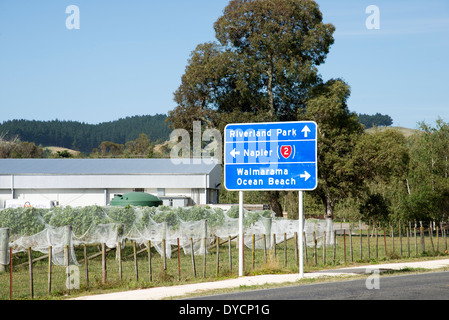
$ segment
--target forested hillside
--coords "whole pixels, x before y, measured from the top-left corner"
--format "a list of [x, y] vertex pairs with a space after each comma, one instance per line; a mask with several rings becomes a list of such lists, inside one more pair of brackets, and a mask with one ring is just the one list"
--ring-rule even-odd
[[153, 116], [149, 115], [127, 117], [114, 121], [97, 124], [90, 124], [73, 121], [64, 121], [58, 120], [46, 121], [24, 120], [12, 120], [3, 122], [0, 126], [0, 132], [7, 138], [12, 138], [17, 136], [22, 141], [34, 142], [36, 145], [65, 147], [85, 152], [91, 152], [93, 148], [97, 148], [103, 141], [109, 141], [120, 144], [124, 144], [128, 141], [137, 139], [141, 133], [145, 133], [152, 142], [161, 142], [169, 139], [170, 130], [165, 122], [166, 115], [158, 114]]

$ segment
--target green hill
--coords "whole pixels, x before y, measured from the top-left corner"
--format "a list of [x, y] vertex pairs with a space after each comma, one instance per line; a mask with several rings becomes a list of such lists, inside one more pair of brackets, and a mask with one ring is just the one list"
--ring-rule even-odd
[[57, 120], [47, 121], [25, 120], [11, 120], [3, 122], [0, 126], [0, 134], [2, 134], [7, 138], [18, 136], [20, 140], [24, 141], [33, 142], [44, 147], [55, 146], [77, 150], [84, 152], [91, 152], [93, 148], [97, 148], [102, 141], [111, 141], [115, 143], [124, 144], [128, 141], [134, 140], [142, 133], [146, 134], [152, 142], [162, 142], [168, 140], [171, 131], [165, 122], [167, 115], [156, 114], [155, 116], [150, 115], [136, 116], [121, 118], [115, 121], [107, 122], [96, 124], [90, 124], [73, 121], [63, 121]]

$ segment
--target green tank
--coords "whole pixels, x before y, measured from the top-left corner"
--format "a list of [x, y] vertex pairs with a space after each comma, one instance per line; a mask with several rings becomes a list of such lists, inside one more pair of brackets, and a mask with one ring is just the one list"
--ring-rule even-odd
[[163, 204], [162, 200], [155, 196], [147, 193], [141, 192], [133, 192], [120, 195], [115, 195], [113, 199], [111, 200], [110, 205], [113, 206], [125, 206], [129, 205], [136, 206], [142, 206], [155, 207], [159, 206]]

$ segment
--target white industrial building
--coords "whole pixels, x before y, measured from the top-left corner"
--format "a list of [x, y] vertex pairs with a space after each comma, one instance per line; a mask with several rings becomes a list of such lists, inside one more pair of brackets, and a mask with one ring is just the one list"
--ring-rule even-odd
[[58, 206], [70, 206], [75, 207], [93, 205], [107, 206], [116, 194], [122, 194], [130, 192], [145, 192], [156, 196], [163, 200], [164, 205], [177, 206], [213, 204], [218, 203], [218, 194], [221, 183], [221, 167], [216, 161], [191, 160], [186, 163], [178, 164], [170, 159], [0, 159], [0, 209], [10, 206], [20, 206], [29, 205], [37, 207], [46, 207], [51, 203]]

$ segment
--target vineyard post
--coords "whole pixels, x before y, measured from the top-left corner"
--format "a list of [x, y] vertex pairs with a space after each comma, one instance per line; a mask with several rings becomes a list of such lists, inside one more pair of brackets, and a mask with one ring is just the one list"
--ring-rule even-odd
[[361, 227], [359, 231], [360, 233], [360, 260], [364, 259], [363, 258], [363, 243], [362, 239], [363, 240], [362, 230]]
[[337, 238], [337, 232], [338, 231], [334, 230], [334, 235], [333, 242], [334, 240], [333, 247], [333, 263], [335, 266], [336, 260], [336, 254]]
[[119, 279], [121, 280], [123, 279], [122, 274], [123, 274], [122, 269], [122, 255], [121, 244], [119, 241], [117, 244], [117, 252], [116, 250], [118, 261], [118, 265], [119, 271], [118, 269], [119, 275]]
[[350, 257], [352, 263], [353, 261], [353, 249], [352, 234], [351, 224], [350, 223], [349, 229], [349, 233], [350, 249]]
[[264, 263], [267, 263], [267, 249], [266, 236], [267, 235], [263, 234], [263, 238], [264, 252]]
[[193, 272], [193, 273], [195, 280], [197, 276], [196, 273], [195, 259], [194, 252], [193, 239], [190, 237], [191, 256]]
[[252, 267], [254, 270], [255, 266], [255, 235], [253, 232], [252, 237]]
[[203, 259], [203, 278], [206, 277], [207, 257], [207, 220], [203, 220], [203, 236], [202, 241]]
[[295, 256], [295, 265], [299, 264], [298, 263], [298, 233], [296, 232], [294, 232], [294, 240]]
[[107, 280], [107, 272], [106, 255], [106, 248], [105, 243], [101, 243], [102, 253], [102, 284], [105, 284]]
[[7, 268], [6, 266], [8, 263], [9, 243], [9, 239], [10, 229], [8, 228], [3, 228], [1, 229], [0, 230], [0, 273], [6, 272]]
[[229, 271], [232, 271], [232, 258], [231, 241], [231, 237], [229, 234], [228, 239], [228, 248], [229, 264]]
[[33, 300], [34, 293], [33, 282], [33, 267], [32, 254], [31, 247], [28, 247], [27, 252], [28, 252], [29, 268], [30, 287], [30, 295]]
[[89, 278], [88, 267], [88, 263], [87, 248], [85, 244], [83, 244], [83, 250], [84, 258], [85, 268], [86, 288], [90, 287], [89, 286]]
[[287, 267], [287, 235], [284, 231], [284, 267]]
[[[180, 241], [178, 236], [177, 241], [177, 246], [178, 262], [178, 279], [180, 282], [181, 278], [181, 270], [180, 253]], [[149, 246], [148, 247], [149, 249]]]
[[133, 250], [134, 264], [135, 271], [136, 277], [136, 281], [138, 281], [138, 267], [137, 254], [136, 241], [132, 241]]
[[166, 270], [167, 270], [166, 252], [166, 244], [167, 226], [167, 222], [162, 222], [163, 226], [162, 244], [163, 260], [163, 269]]
[[326, 265], [326, 231], [324, 231], [323, 234], [323, 246], [322, 244], [323, 250], [323, 265]]
[[149, 280], [151, 283], [152, 279], [152, 261], [151, 246], [151, 242], [149, 239], [147, 243], [148, 249], [148, 255], [149, 271]]
[[220, 239], [217, 235], [216, 240], [216, 275], [218, 278], [219, 274], [219, 251]]
[[52, 279], [52, 246], [49, 246], [48, 251], [48, 294], [51, 294]]

